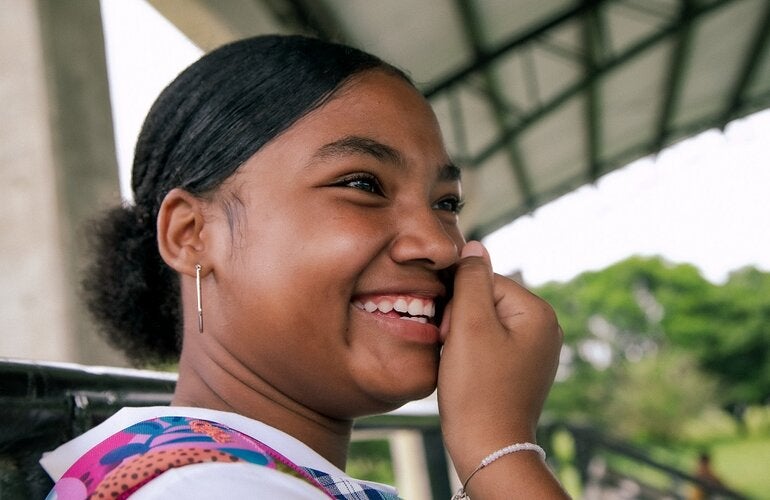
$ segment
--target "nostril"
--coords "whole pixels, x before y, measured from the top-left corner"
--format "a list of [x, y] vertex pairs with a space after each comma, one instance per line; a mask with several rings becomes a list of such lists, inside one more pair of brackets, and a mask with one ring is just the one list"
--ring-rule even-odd
[[394, 261], [401, 263], [415, 263], [435, 271], [451, 266], [458, 260], [459, 252], [458, 244], [462, 242], [463, 238], [459, 228], [456, 223], [450, 224], [432, 209], [411, 209], [408, 215], [397, 219], [398, 229], [391, 246], [392, 257]]

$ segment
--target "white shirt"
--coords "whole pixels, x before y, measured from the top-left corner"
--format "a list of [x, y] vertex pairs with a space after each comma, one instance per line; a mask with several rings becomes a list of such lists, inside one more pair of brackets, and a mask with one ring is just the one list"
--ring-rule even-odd
[[[123, 408], [103, 423], [71, 441], [44, 455], [39, 463], [56, 482], [81, 455], [110, 436], [132, 425], [149, 419], [166, 416], [181, 416], [218, 422], [254, 438], [279, 452], [294, 463], [328, 473], [333, 476], [368, 485], [394, 495], [396, 490], [389, 486], [353, 479], [300, 441], [291, 436], [261, 422], [237, 414], [200, 408], [162, 407]], [[327, 499], [326, 495], [308, 483], [292, 476], [270, 468], [247, 463], [202, 463], [168, 470], [139, 489], [132, 497], [138, 500], [168, 498], [202, 499], [226, 497], [262, 499], [289, 499], [306, 500]]]

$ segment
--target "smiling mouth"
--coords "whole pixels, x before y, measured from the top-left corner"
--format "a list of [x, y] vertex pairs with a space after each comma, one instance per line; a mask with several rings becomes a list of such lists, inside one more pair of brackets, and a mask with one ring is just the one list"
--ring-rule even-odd
[[364, 298], [358, 298], [352, 302], [353, 306], [361, 310], [372, 314], [376, 314], [397, 319], [412, 321], [424, 324], [430, 323], [435, 325], [436, 309], [436, 305], [433, 299], [419, 297], [400, 295], [382, 296]]

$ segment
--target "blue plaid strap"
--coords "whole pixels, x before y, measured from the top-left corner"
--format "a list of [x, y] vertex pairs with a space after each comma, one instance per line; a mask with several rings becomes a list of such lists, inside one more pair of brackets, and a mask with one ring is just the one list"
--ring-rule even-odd
[[303, 467], [315, 480], [323, 486], [327, 493], [337, 500], [401, 500], [397, 495], [376, 488], [365, 483], [349, 479], [332, 476], [325, 472], [306, 467]]

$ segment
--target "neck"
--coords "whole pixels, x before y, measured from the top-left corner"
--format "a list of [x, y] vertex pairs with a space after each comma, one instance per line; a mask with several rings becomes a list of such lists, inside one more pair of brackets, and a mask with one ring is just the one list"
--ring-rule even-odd
[[206, 356], [192, 356], [183, 350], [179, 368], [179, 378], [172, 402], [172, 406], [192, 406], [232, 412], [257, 420], [289, 434], [304, 443], [340, 469], [344, 470], [353, 421], [324, 416], [302, 405], [276, 389], [239, 363], [222, 364]]

